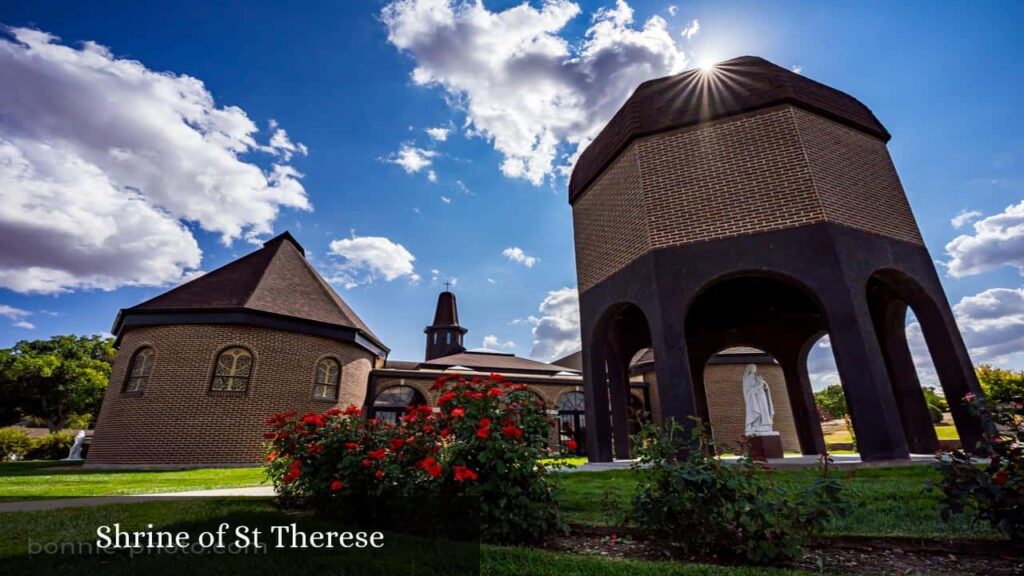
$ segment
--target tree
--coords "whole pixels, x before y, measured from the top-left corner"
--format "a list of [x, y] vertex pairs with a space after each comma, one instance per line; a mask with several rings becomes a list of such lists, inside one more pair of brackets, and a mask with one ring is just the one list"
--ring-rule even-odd
[[1017, 371], [995, 368], [987, 364], [982, 364], [977, 367], [976, 373], [983, 392], [990, 401], [1000, 403], [1018, 401], [1024, 398], [1024, 371]]
[[942, 396], [937, 393], [934, 387], [922, 387], [922, 391], [924, 395], [927, 405], [936, 407], [941, 414], [949, 411], [948, 401]]
[[36, 416], [45, 419], [51, 432], [61, 430], [72, 414], [97, 414], [110, 376], [112, 362], [116, 353], [112, 339], [99, 336], [55, 336], [48, 340], [20, 341], [13, 348], [0, 350], [0, 398], [16, 403], [6, 407], [6, 411], [15, 411], [24, 416]]
[[847, 414], [847, 408], [843, 391], [841, 385], [831, 385], [826, 388], [814, 394], [816, 405], [824, 412], [828, 414], [835, 419], [843, 419]]

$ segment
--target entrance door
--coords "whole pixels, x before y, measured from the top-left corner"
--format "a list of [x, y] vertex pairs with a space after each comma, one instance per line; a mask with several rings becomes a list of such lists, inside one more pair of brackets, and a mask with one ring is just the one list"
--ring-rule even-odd
[[[572, 453], [582, 456], [586, 456], [586, 442], [585, 403], [583, 392], [567, 392], [560, 398], [558, 406], [559, 429], [561, 449], [562, 453]], [[568, 450], [567, 445], [571, 439], [576, 443], [576, 450]]]

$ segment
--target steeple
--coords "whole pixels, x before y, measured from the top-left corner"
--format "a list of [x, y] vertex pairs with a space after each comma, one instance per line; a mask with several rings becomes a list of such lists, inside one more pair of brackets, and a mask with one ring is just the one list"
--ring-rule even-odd
[[439, 294], [433, 324], [425, 328], [424, 332], [427, 335], [425, 361], [465, 351], [463, 344], [463, 336], [469, 330], [459, 325], [456, 300], [455, 295], [447, 289]]

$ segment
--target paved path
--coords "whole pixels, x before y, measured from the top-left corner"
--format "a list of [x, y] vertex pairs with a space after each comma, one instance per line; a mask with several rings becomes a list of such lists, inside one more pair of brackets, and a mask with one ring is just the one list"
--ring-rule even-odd
[[[167, 498], [212, 498], [235, 497], [274, 497], [274, 492], [272, 486], [258, 486], [138, 495], [124, 496], [109, 496], [37, 500], [18, 502], [0, 503], [0, 513], [11, 512], [52, 510], [57, 509], [146, 502]], [[858, 455], [833, 455], [834, 465], [843, 468], [919, 465], [935, 462], [935, 455], [913, 454], [910, 460], [903, 460], [863, 463]], [[628, 469], [635, 462], [632, 460], [619, 460], [614, 462], [598, 463], [589, 463], [573, 468], [565, 468], [562, 472], [570, 473]], [[818, 466], [818, 456], [790, 456], [782, 459], [772, 459], [767, 463], [774, 468], [802, 468]], [[735, 456], [725, 456], [724, 460], [736, 460]]]

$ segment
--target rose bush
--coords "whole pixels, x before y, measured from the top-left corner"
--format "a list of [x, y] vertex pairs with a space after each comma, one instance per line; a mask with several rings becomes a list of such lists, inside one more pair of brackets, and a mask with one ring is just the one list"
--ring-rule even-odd
[[460, 527], [478, 529], [483, 540], [493, 542], [524, 542], [564, 528], [542, 458], [548, 457], [547, 441], [550, 424], [539, 400], [522, 385], [509, 383], [496, 374], [486, 378], [441, 377], [433, 385], [439, 393], [438, 407], [412, 406], [396, 425], [363, 417], [360, 409], [353, 407], [299, 416], [294, 413], [277, 414], [269, 420], [267, 470], [284, 505], [312, 507], [317, 510], [413, 530], [443, 525], [449, 529]]
[[698, 559], [759, 564], [779, 563], [799, 556], [806, 541], [823, 530], [832, 520], [846, 515], [852, 506], [842, 493], [842, 484], [828, 473], [828, 457], [823, 458], [823, 475], [805, 487], [787, 487], [775, 483], [769, 472], [755, 464], [746, 453], [736, 462], [727, 463], [717, 456], [711, 436], [698, 420], [688, 440], [681, 425], [672, 420], [663, 428], [648, 423], [634, 439], [638, 461], [632, 466], [640, 478], [629, 519], [644, 531], [682, 549], [684, 553]]
[[[963, 449], [939, 455], [938, 467], [943, 476], [936, 486], [941, 491], [940, 512], [945, 521], [949, 521], [955, 516], [964, 516], [973, 521], [986, 521], [994, 528], [1001, 531], [1018, 544], [1024, 540], [1024, 405], [1019, 401], [989, 404], [985, 400], [969, 393], [965, 398], [970, 412], [981, 420], [982, 440], [973, 454]], [[988, 457], [988, 464], [980, 465], [972, 457]]]

